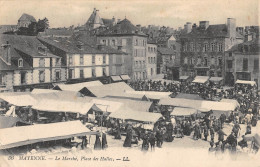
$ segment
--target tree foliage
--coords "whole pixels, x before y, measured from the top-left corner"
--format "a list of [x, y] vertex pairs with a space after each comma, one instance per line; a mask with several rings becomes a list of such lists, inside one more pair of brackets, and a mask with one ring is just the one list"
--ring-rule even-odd
[[46, 31], [44, 30], [49, 28], [49, 22], [47, 18], [45, 16], [45, 18], [41, 20], [39, 18], [38, 22], [33, 22], [27, 27], [19, 27], [18, 31], [17, 32], [18, 35], [22, 35], [35, 36], [40, 32], [42, 32]]

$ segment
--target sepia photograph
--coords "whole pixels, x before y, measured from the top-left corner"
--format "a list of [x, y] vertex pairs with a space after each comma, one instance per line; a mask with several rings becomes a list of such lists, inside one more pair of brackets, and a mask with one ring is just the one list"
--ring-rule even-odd
[[130, 1], [118, 0], [0, 0], [0, 167], [157, 167], [260, 167], [260, 75], [259, 0], [134, 0]]

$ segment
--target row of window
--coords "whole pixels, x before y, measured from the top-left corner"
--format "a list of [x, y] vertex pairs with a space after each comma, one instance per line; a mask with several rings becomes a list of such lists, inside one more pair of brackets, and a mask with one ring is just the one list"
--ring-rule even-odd
[[[68, 78], [70, 79], [74, 79], [75, 77], [75, 70], [73, 69], [69, 69], [69, 73]], [[79, 72], [79, 77], [81, 78], [85, 78], [84, 73], [84, 69], [80, 69]], [[92, 77], [96, 77], [96, 72], [95, 68], [92, 68], [91, 71], [91, 75]], [[102, 76], [107, 76], [106, 70], [105, 66], [103, 69], [102, 67]]]
[[[198, 65], [203, 63], [203, 67], [204, 66], [209, 66], [209, 64], [212, 65], [216, 65], [216, 59], [215, 57], [211, 57], [210, 62], [207, 61], [209, 61], [208, 57], [204, 57], [203, 60], [203, 61], [202, 63], [202, 58], [197, 58], [197, 62], [195, 58], [190, 58], [189, 60], [186, 56], [184, 59], [184, 64], [189, 64]], [[223, 58], [219, 57], [217, 59], [217, 64], [218, 66], [222, 66], [222, 59]]]
[[[119, 41], [116, 39], [103, 39], [102, 41], [101, 39], [101, 44], [103, 44], [107, 46], [109, 45], [112, 46], [117, 46]], [[121, 44], [122, 46], [126, 46], [127, 44], [127, 39], [121, 39]]]
[[197, 43], [189, 42], [191, 43], [186, 42], [183, 47], [183, 51], [200, 52], [200, 51], [205, 52], [211, 51], [212, 52], [222, 52], [223, 50], [223, 44], [221, 43], [216, 43], [218, 42], [212, 43]]
[[[84, 65], [84, 55], [80, 55], [80, 65]], [[69, 65], [73, 65], [73, 56], [69, 56]], [[95, 64], [96, 63], [96, 59], [95, 55], [92, 55], [92, 64]], [[103, 64], [106, 64], [106, 55], [103, 55], [102, 60]]]
[[[243, 62], [242, 67], [243, 71], [248, 71], [248, 58], [243, 58]], [[259, 69], [259, 59], [257, 58], [254, 59], [254, 64], [253, 69], [254, 71], [258, 71]], [[233, 67], [232, 60], [227, 60], [226, 64], [227, 62], [227, 68], [232, 69]]]
[[134, 72], [134, 76], [133, 74], [134, 80], [145, 79], [147, 78], [146, 75], [147, 77], [146, 72]]
[[156, 58], [154, 57], [148, 57], [148, 63], [151, 64], [156, 64]]
[[148, 52], [152, 52], [156, 53], [156, 47], [148, 47]]
[[145, 61], [135, 61], [135, 67], [145, 67]]
[[135, 57], [145, 57], [145, 50], [143, 49], [134, 49], [134, 53], [133, 53]]
[[134, 45], [137, 46], [146, 46], [146, 41], [145, 40], [137, 39], [136, 38]]

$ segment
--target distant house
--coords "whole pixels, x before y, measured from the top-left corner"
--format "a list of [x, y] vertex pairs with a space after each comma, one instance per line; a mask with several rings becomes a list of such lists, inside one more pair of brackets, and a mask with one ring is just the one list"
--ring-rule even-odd
[[260, 61], [260, 42], [259, 38], [255, 38], [255, 39], [239, 44], [235, 45], [230, 49], [226, 51], [225, 56], [225, 70], [226, 84], [233, 85], [236, 80], [242, 80], [255, 81], [257, 84], [259, 89], [260, 81], [260, 65], [259, 67]]
[[61, 63], [61, 57], [51, 54], [49, 50], [35, 37], [31, 36], [23, 36], [0, 34], [0, 46], [1, 44], [0, 53], [0, 85], [4, 86], [7, 90], [21, 91], [25, 91], [25, 89], [32, 89], [36, 87], [46, 87], [50, 86], [54, 82], [66, 81], [66, 77], [64, 72], [66, 68], [62, 68]]
[[31, 15], [24, 13], [18, 20], [18, 25], [17, 23], [18, 28], [21, 27], [27, 27], [27, 29], [29, 25], [34, 22], [35, 24], [37, 22], [35, 18]]

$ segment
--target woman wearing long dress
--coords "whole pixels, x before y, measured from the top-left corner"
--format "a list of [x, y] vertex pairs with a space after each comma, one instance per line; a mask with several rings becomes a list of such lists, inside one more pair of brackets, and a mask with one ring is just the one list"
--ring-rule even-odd
[[94, 145], [94, 149], [97, 150], [101, 150], [101, 143], [100, 138], [100, 134], [97, 134], [96, 136], [96, 140]]
[[108, 147], [107, 142], [106, 134], [104, 133], [102, 133], [102, 149], [106, 149]]
[[131, 126], [128, 126], [127, 130], [127, 134], [123, 145], [125, 147], [131, 147], [132, 137], [132, 132], [133, 134]]

